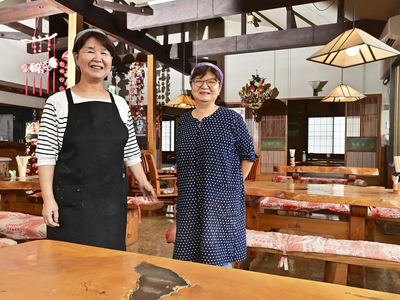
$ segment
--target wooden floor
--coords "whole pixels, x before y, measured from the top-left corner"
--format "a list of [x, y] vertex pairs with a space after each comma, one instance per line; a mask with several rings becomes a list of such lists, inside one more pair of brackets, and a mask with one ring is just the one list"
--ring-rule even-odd
[[[158, 215], [151, 217], [142, 216], [142, 222], [139, 226], [139, 241], [128, 247], [127, 251], [171, 258], [172, 258], [173, 250], [173, 244], [167, 244], [165, 240], [165, 230], [174, 225], [174, 220], [171, 215], [156, 214]], [[277, 267], [280, 257], [279, 255], [268, 254], [264, 260], [257, 266], [256, 271], [272, 274], [319, 281], [323, 281], [324, 262], [315, 260], [309, 260], [302, 258], [289, 258], [289, 271]], [[400, 294], [400, 272], [366, 268], [366, 287], [369, 289], [393, 293]], [[377, 226], [375, 233], [375, 241], [382, 242], [400, 244], [400, 235], [387, 235], [383, 234], [382, 226]], [[359, 283], [350, 283], [351, 286], [359, 286]]]

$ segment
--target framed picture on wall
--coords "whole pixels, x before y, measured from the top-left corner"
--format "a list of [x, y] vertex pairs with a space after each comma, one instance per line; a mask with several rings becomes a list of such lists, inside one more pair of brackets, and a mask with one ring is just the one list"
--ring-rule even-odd
[[134, 120], [134, 127], [136, 136], [146, 136], [146, 117], [142, 117], [142, 119], [138, 119]]

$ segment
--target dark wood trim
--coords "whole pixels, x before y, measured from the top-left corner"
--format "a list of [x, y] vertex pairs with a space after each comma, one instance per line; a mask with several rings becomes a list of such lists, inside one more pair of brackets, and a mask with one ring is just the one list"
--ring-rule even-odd
[[[315, 46], [325, 45], [344, 31], [352, 28], [351, 22], [347, 22], [342, 24], [335, 24], [291, 29], [229, 37], [218, 38], [188, 42], [186, 44], [186, 49], [197, 49], [198, 57], [217, 55], [225, 55], [265, 51], [288, 49]], [[362, 20], [356, 23], [356, 27], [362, 29], [374, 36], [378, 36], [385, 26], [385, 22], [380, 20]], [[179, 51], [182, 47], [181, 43], [171, 44], [170, 59], [177, 59], [181, 58]], [[186, 51], [186, 57], [191, 58], [196, 54]]]
[[[0, 84], [0, 91], [2, 91], [19, 94], [25, 95], [25, 86], [17, 84], [1, 81]], [[32, 89], [32, 87], [28, 87], [28, 95], [40, 98], [42, 98], [46, 99], [54, 93], [47, 94], [44, 90], [42, 93], [42, 96], [39, 96], [39, 92], [37, 90], [35, 94], [33, 94]]]
[[151, 28], [175, 24], [186, 23], [191, 22], [244, 13], [272, 9], [283, 7], [300, 5], [310, 3], [324, 1], [322, 0], [271, 0], [267, 1], [253, 0], [204, 0], [200, 1], [196, 0], [181, 0], [179, 1], [163, 3], [152, 5], [154, 12], [153, 16], [144, 16], [132, 15], [127, 17], [127, 27], [132, 30], [137, 30], [145, 28]]
[[39, 11], [38, 7], [41, 6], [43, 7], [42, 14], [44, 17], [61, 13], [59, 9], [53, 5], [49, 5], [44, 1], [38, 1], [30, 2], [14, 5], [8, 6], [0, 9], [0, 24], [4, 24], [9, 23], [30, 19], [38, 17]]
[[149, 7], [148, 6], [144, 7], [136, 7], [133, 5], [120, 4], [120, 3], [104, 1], [105, 0], [93, 0], [93, 5], [98, 7], [100, 8], [113, 10], [114, 12], [116, 11], [138, 15], [153, 15], [153, 10]]

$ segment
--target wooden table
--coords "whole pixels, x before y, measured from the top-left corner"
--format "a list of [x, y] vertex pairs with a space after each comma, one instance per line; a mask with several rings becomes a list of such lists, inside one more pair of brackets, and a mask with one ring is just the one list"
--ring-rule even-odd
[[172, 167], [167, 167], [165, 168], [157, 169], [158, 174], [162, 175], [173, 174], [177, 174], [177, 169]]
[[[3, 211], [19, 212], [27, 214], [37, 215], [42, 216], [42, 209], [43, 205], [40, 203], [33, 203], [17, 202], [17, 196], [18, 192], [23, 192], [31, 190], [36, 191], [40, 191], [40, 185], [38, 176], [28, 176], [24, 178], [20, 176], [13, 180], [9, 177], [0, 177], [0, 210]], [[127, 204], [128, 209], [127, 214], [126, 243], [128, 245], [132, 244], [138, 240], [138, 228], [139, 220], [138, 207], [132, 203]], [[160, 207], [162, 207], [163, 203], [159, 203]]]
[[[368, 206], [391, 208], [400, 208], [400, 194], [396, 194], [390, 189], [375, 189], [349, 185], [331, 184], [309, 184], [287, 183], [278, 183], [267, 181], [256, 181], [252, 182], [245, 182], [246, 206], [246, 223], [248, 229], [263, 230], [267, 221], [271, 222], [275, 216], [260, 214], [260, 196], [267, 197], [274, 197], [284, 199], [300, 201], [342, 204], [346, 204], [350, 205], [350, 213], [349, 222], [312, 219], [292, 218], [291, 223], [287, 229], [295, 229], [299, 230], [304, 223], [304, 231], [337, 235], [348, 229], [348, 237], [352, 240], [365, 240], [366, 228], [366, 219]], [[338, 237], [345, 238], [343, 235]]]
[[[167, 286], [174, 286], [169, 281], [161, 281], [161, 277], [168, 273], [174, 272], [189, 283], [189, 287], [183, 287], [171, 295], [162, 299], [176, 298], [193, 300], [198, 299], [254, 299], [287, 300], [332, 299], [349, 300], [371, 299], [380, 300], [400, 300], [400, 295], [299, 279], [207, 265], [139, 254], [105, 249], [48, 240], [40, 240], [3, 248], [0, 252], [0, 298], [5, 300], [26, 299], [36, 300], [49, 299], [83, 299], [87, 300], [96, 299], [129, 299], [129, 295], [136, 289], [136, 282], [141, 275], [138, 270], [145, 266], [160, 267], [157, 273], [153, 272], [146, 283], [141, 277], [140, 286], [152, 292], [160, 291]], [[146, 295], [132, 299], [157, 299]]]
[[341, 174], [346, 175], [350, 183], [355, 181], [356, 175], [363, 176], [379, 176], [379, 170], [376, 168], [359, 168], [355, 167], [333, 166], [306, 166], [296, 165], [294, 166], [274, 166], [273, 170], [277, 172], [291, 172], [293, 178], [296, 183], [299, 183], [300, 177], [300, 173], [316, 173], [337, 174]]
[[40, 191], [40, 185], [38, 176], [29, 176], [25, 177], [18, 177], [12, 181], [11, 177], [0, 177], [0, 210], [5, 211], [23, 212], [24, 213], [36, 215], [41, 215], [42, 210], [42, 206], [34, 203], [27, 203], [17, 202], [17, 195], [19, 192], [34, 191]]

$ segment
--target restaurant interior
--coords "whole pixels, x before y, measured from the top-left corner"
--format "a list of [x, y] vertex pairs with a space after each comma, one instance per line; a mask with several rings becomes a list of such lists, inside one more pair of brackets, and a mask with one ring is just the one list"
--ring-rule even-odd
[[[0, 267], [3, 263], [7, 272], [0, 269], [0, 282], [7, 279], [4, 295], [9, 299], [26, 294], [15, 287], [13, 281], [22, 272], [36, 272], [28, 268], [34, 252], [53, 259], [53, 253], [42, 244], [46, 237], [42, 214], [42, 200], [35, 155], [38, 130], [46, 99], [55, 93], [75, 85], [80, 79], [72, 55], [73, 40], [80, 30], [93, 27], [103, 30], [116, 46], [111, 72], [102, 85], [112, 93], [124, 97], [130, 107], [144, 170], [159, 197], [157, 203], [148, 203], [142, 197], [133, 176], [128, 174], [129, 187], [126, 243], [128, 256], [121, 256], [121, 273], [129, 265], [148, 260], [161, 267], [172, 270], [189, 281], [193, 294], [183, 288], [171, 292], [188, 299], [219, 299], [229, 293], [232, 299], [263, 298], [268, 289], [272, 289], [271, 299], [357, 299], [357, 294], [374, 299], [400, 299], [400, 125], [400, 0], [283, 0], [279, 1], [235, 0], [143, 0], [129, 1], [0, 0], [0, 202]], [[175, 153], [176, 135], [180, 117], [197, 106], [190, 94], [189, 74], [198, 62], [210, 62], [218, 66], [225, 75], [218, 105], [233, 109], [242, 116], [250, 134], [258, 157], [245, 181], [247, 244], [247, 260], [233, 263], [233, 273], [219, 273], [213, 269], [192, 270], [189, 265], [176, 266], [172, 263], [176, 202], [178, 196]], [[99, 276], [93, 271], [86, 298], [78, 292], [80, 281], [66, 280], [71, 284], [73, 299], [95, 299], [101, 289], [116, 299], [156, 299], [160, 298], [122, 298], [117, 289], [130, 283], [129, 289], [137, 289], [132, 279], [119, 281]], [[77, 250], [79, 259], [96, 260], [106, 256], [110, 266], [116, 263], [111, 252], [89, 255], [88, 249]], [[54, 277], [63, 278], [55, 270], [71, 257], [59, 244], [51, 246], [61, 254], [59, 259], [54, 259]], [[31, 291], [37, 291], [37, 299], [47, 299], [47, 292], [30, 283]], [[209, 271], [212, 275], [201, 290], [194, 288]], [[242, 280], [249, 286], [239, 288], [236, 297], [229, 289]], [[41, 71], [29, 71], [30, 64], [40, 63], [48, 68]], [[278, 285], [294, 286], [286, 291], [274, 290]], [[23, 177], [20, 171], [22, 157], [26, 160]], [[13, 263], [12, 252], [16, 261], [27, 261], [27, 265]], [[49, 67], [54, 56], [58, 62], [55, 67]], [[291, 283], [280, 278], [305, 280]], [[213, 286], [214, 274], [221, 290]], [[38, 285], [47, 278], [38, 278]], [[130, 297], [127, 289], [123, 297]], [[268, 286], [259, 286], [269, 280]]]

